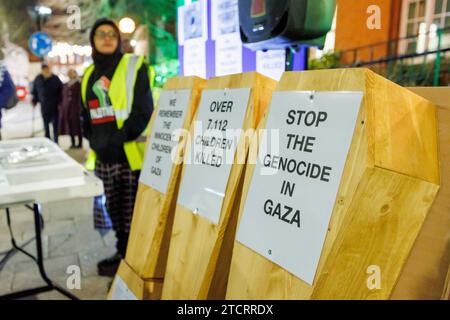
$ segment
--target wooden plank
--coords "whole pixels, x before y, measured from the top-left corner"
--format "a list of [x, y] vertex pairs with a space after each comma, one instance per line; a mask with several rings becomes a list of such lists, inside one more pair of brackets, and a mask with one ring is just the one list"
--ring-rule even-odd
[[439, 138], [440, 150], [440, 163], [441, 185], [440, 190], [420, 232], [391, 297], [393, 299], [439, 299], [443, 293], [445, 279], [450, 261], [450, 146], [450, 87], [418, 87], [409, 89], [438, 105]]
[[[438, 190], [437, 185], [412, 177], [379, 168], [367, 169], [356, 192], [339, 235], [334, 243], [333, 248], [317, 281], [312, 295], [312, 299], [387, 299], [390, 295], [428, 211]], [[367, 284], [369, 276], [368, 272], [372, 266], [379, 268], [381, 281], [379, 289], [370, 289]]]
[[147, 279], [149, 280], [144, 280], [144, 290], [143, 299], [146, 300], [158, 300], [161, 298], [163, 282], [163, 279]]
[[[423, 163], [434, 163], [438, 162], [437, 141], [437, 136], [432, 136], [424, 140], [417, 137], [428, 136], [430, 131], [437, 127], [435, 106], [424, 98], [407, 90], [367, 69], [352, 69], [340, 69], [305, 71], [300, 75], [296, 72], [286, 72], [277, 87], [277, 91], [305, 90], [328, 91], [365, 91], [364, 104], [368, 112], [366, 124], [369, 136], [368, 147], [370, 165], [374, 165], [409, 175], [435, 183], [439, 183], [439, 170], [435, 166], [423, 167]], [[408, 155], [414, 152], [416, 156], [413, 162]], [[416, 132], [416, 135], [411, 135], [411, 132]]]
[[[177, 205], [167, 266], [162, 295], [162, 299], [224, 299], [226, 286], [237, 219], [237, 210], [233, 210], [236, 205], [237, 195], [242, 184], [244, 164], [236, 164], [237, 157], [235, 163], [231, 170], [221, 211], [219, 224], [217, 225], [202, 217], [194, 214], [189, 210], [181, 205]], [[275, 87], [276, 82], [254, 72], [240, 74], [210, 79], [205, 89], [246, 88], [251, 88], [251, 95], [247, 109], [243, 126], [244, 130], [255, 128], [270, 101], [272, 91]], [[237, 148], [236, 157], [247, 154], [248, 146], [248, 140], [241, 136]]]
[[[315, 71], [285, 73], [277, 86], [277, 91], [309, 90], [314, 91], [362, 91], [364, 96], [325, 241], [314, 284], [311, 286], [237, 242], [233, 254], [226, 299], [258, 299], [385, 298], [389, 296], [438, 189], [439, 179], [436, 109], [432, 103], [402, 87], [396, 85], [366, 69], [336, 69]], [[374, 294], [366, 292], [366, 268], [373, 257], [384, 273], [393, 272], [383, 280], [383, 289]], [[253, 172], [254, 166], [247, 167], [240, 210], [241, 215]], [[387, 205], [388, 198], [398, 197], [418, 205], [406, 213], [402, 208], [411, 206], [392, 201]], [[379, 191], [380, 198], [375, 198], [376, 203], [366, 196], [375, 185], [390, 191]], [[384, 237], [388, 237], [392, 243], [386, 247], [380, 246], [387, 243]], [[380, 231], [380, 236], [372, 234], [371, 229]], [[382, 209], [387, 212], [384, 219], [380, 213]], [[339, 257], [340, 252], [344, 254], [345, 259]], [[371, 237], [363, 236], [366, 231]], [[258, 149], [253, 145], [252, 150]], [[376, 248], [379, 252], [369, 248]], [[383, 258], [378, 255], [384, 253]]]
[[[126, 284], [130, 290], [131, 290], [138, 300], [156, 300], [160, 299], [161, 295], [163, 279], [152, 279], [144, 280], [127, 264], [125, 260], [122, 260], [118, 270], [117, 274]], [[112, 289], [108, 292], [108, 300], [112, 300]], [[117, 278], [116, 276], [111, 287], [113, 289], [116, 284]]]
[[447, 278], [446, 279], [444, 288], [443, 293], [441, 299], [444, 300], [450, 300], [450, 264], [449, 267], [447, 274]]
[[[118, 269], [117, 274], [126, 284], [129, 290], [135, 295], [138, 300], [142, 300], [144, 297], [144, 280], [141, 279], [126, 262], [125, 260], [122, 260], [120, 264]], [[111, 285], [111, 289], [108, 294], [108, 300], [112, 300], [112, 292], [116, 284], [117, 276], [116, 277]]]
[[[178, 191], [181, 168], [181, 164], [173, 164], [166, 195], [155, 189], [140, 183], [138, 189], [126, 257], [125, 259], [132, 269], [144, 280], [158, 283], [164, 278], [164, 274], [166, 263], [174, 212], [174, 205]], [[171, 90], [192, 89], [183, 128], [188, 130], [196, 110], [202, 89], [205, 85], [206, 81], [197, 77], [176, 77], [168, 80], [164, 87], [164, 90]], [[161, 298], [155, 295], [156, 292], [161, 292], [162, 289], [154, 290], [152, 286], [146, 286], [146, 296], [157, 299]], [[184, 150], [184, 144], [180, 144], [178, 151], [178, 155], [182, 157]], [[150, 126], [152, 129], [157, 113], [155, 111], [150, 122]]]

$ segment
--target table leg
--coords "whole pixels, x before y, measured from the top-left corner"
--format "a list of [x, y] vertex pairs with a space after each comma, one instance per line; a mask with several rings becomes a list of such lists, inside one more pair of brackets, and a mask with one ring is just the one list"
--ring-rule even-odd
[[[52, 282], [46, 273], [44, 263], [43, 252], [42, 248], [41, 225], [40, 209], [38, 204], [35, 203], [33, 206], [34, 220], [35, 224], [36, 248], [37, 256], [33, 257], [36, 262], [38, 266], [41, 277], [46, 283], [46, 286], [30, 289], [25, 290], [17, 292], [2, 296], [0, 296], [0, 300], [18, 299], [21, 298], [34, 295], [41, 293], [50, 291], [55, 290], [67, 297], [73, 300], [78, 300], [78, 298], [67, 290], [63, 288]], [[13, 246], [17, 247], [14, 242], [13, 241]], [[7, 212], [9, 216], [9, 211], [7, 211]], [[24, 250], [19, 250], [22, 252]]]

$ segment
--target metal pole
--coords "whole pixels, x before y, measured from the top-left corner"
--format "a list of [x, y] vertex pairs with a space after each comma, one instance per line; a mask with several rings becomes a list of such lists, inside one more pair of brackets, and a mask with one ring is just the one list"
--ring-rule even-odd
[[433, 86], [439, 86], [440, 67], [441, 65], [441, 53], [442, 37], [443, 31], [444, 30], [440, 29], [437, 31], [438, 39], [438, 45], [435, 62], [435, 69], [433, 82]]

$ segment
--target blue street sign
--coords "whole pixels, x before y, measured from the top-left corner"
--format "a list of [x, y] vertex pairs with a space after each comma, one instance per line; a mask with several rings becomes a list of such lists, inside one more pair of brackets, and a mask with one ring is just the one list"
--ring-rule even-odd
[[52, 48], [52, 40], [48, 33], [42, 32], [35, 32], [30, 36], [28, 44], [30, 49], [33, 54], [39, 57], [43, 57], [44, 56], [50, 52]]

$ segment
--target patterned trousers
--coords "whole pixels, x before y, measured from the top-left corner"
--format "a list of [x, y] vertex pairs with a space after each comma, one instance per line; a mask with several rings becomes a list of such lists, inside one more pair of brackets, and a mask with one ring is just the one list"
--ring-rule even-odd
[[[127, 163], [115, 164], [107, 164], [97, 161], [96, 165], [95, 174], [98, 177], [103, 181], [106, 199], [106, 207], [112, 222], [113, 230], [118, 234], [129, 234], [137, 190], [140, 171], [132, 171]], [[105, 221], [101, 221], [101, 216], [96, 216], [94, 221], [96, 229], [99, 228], [105, 227]]]

